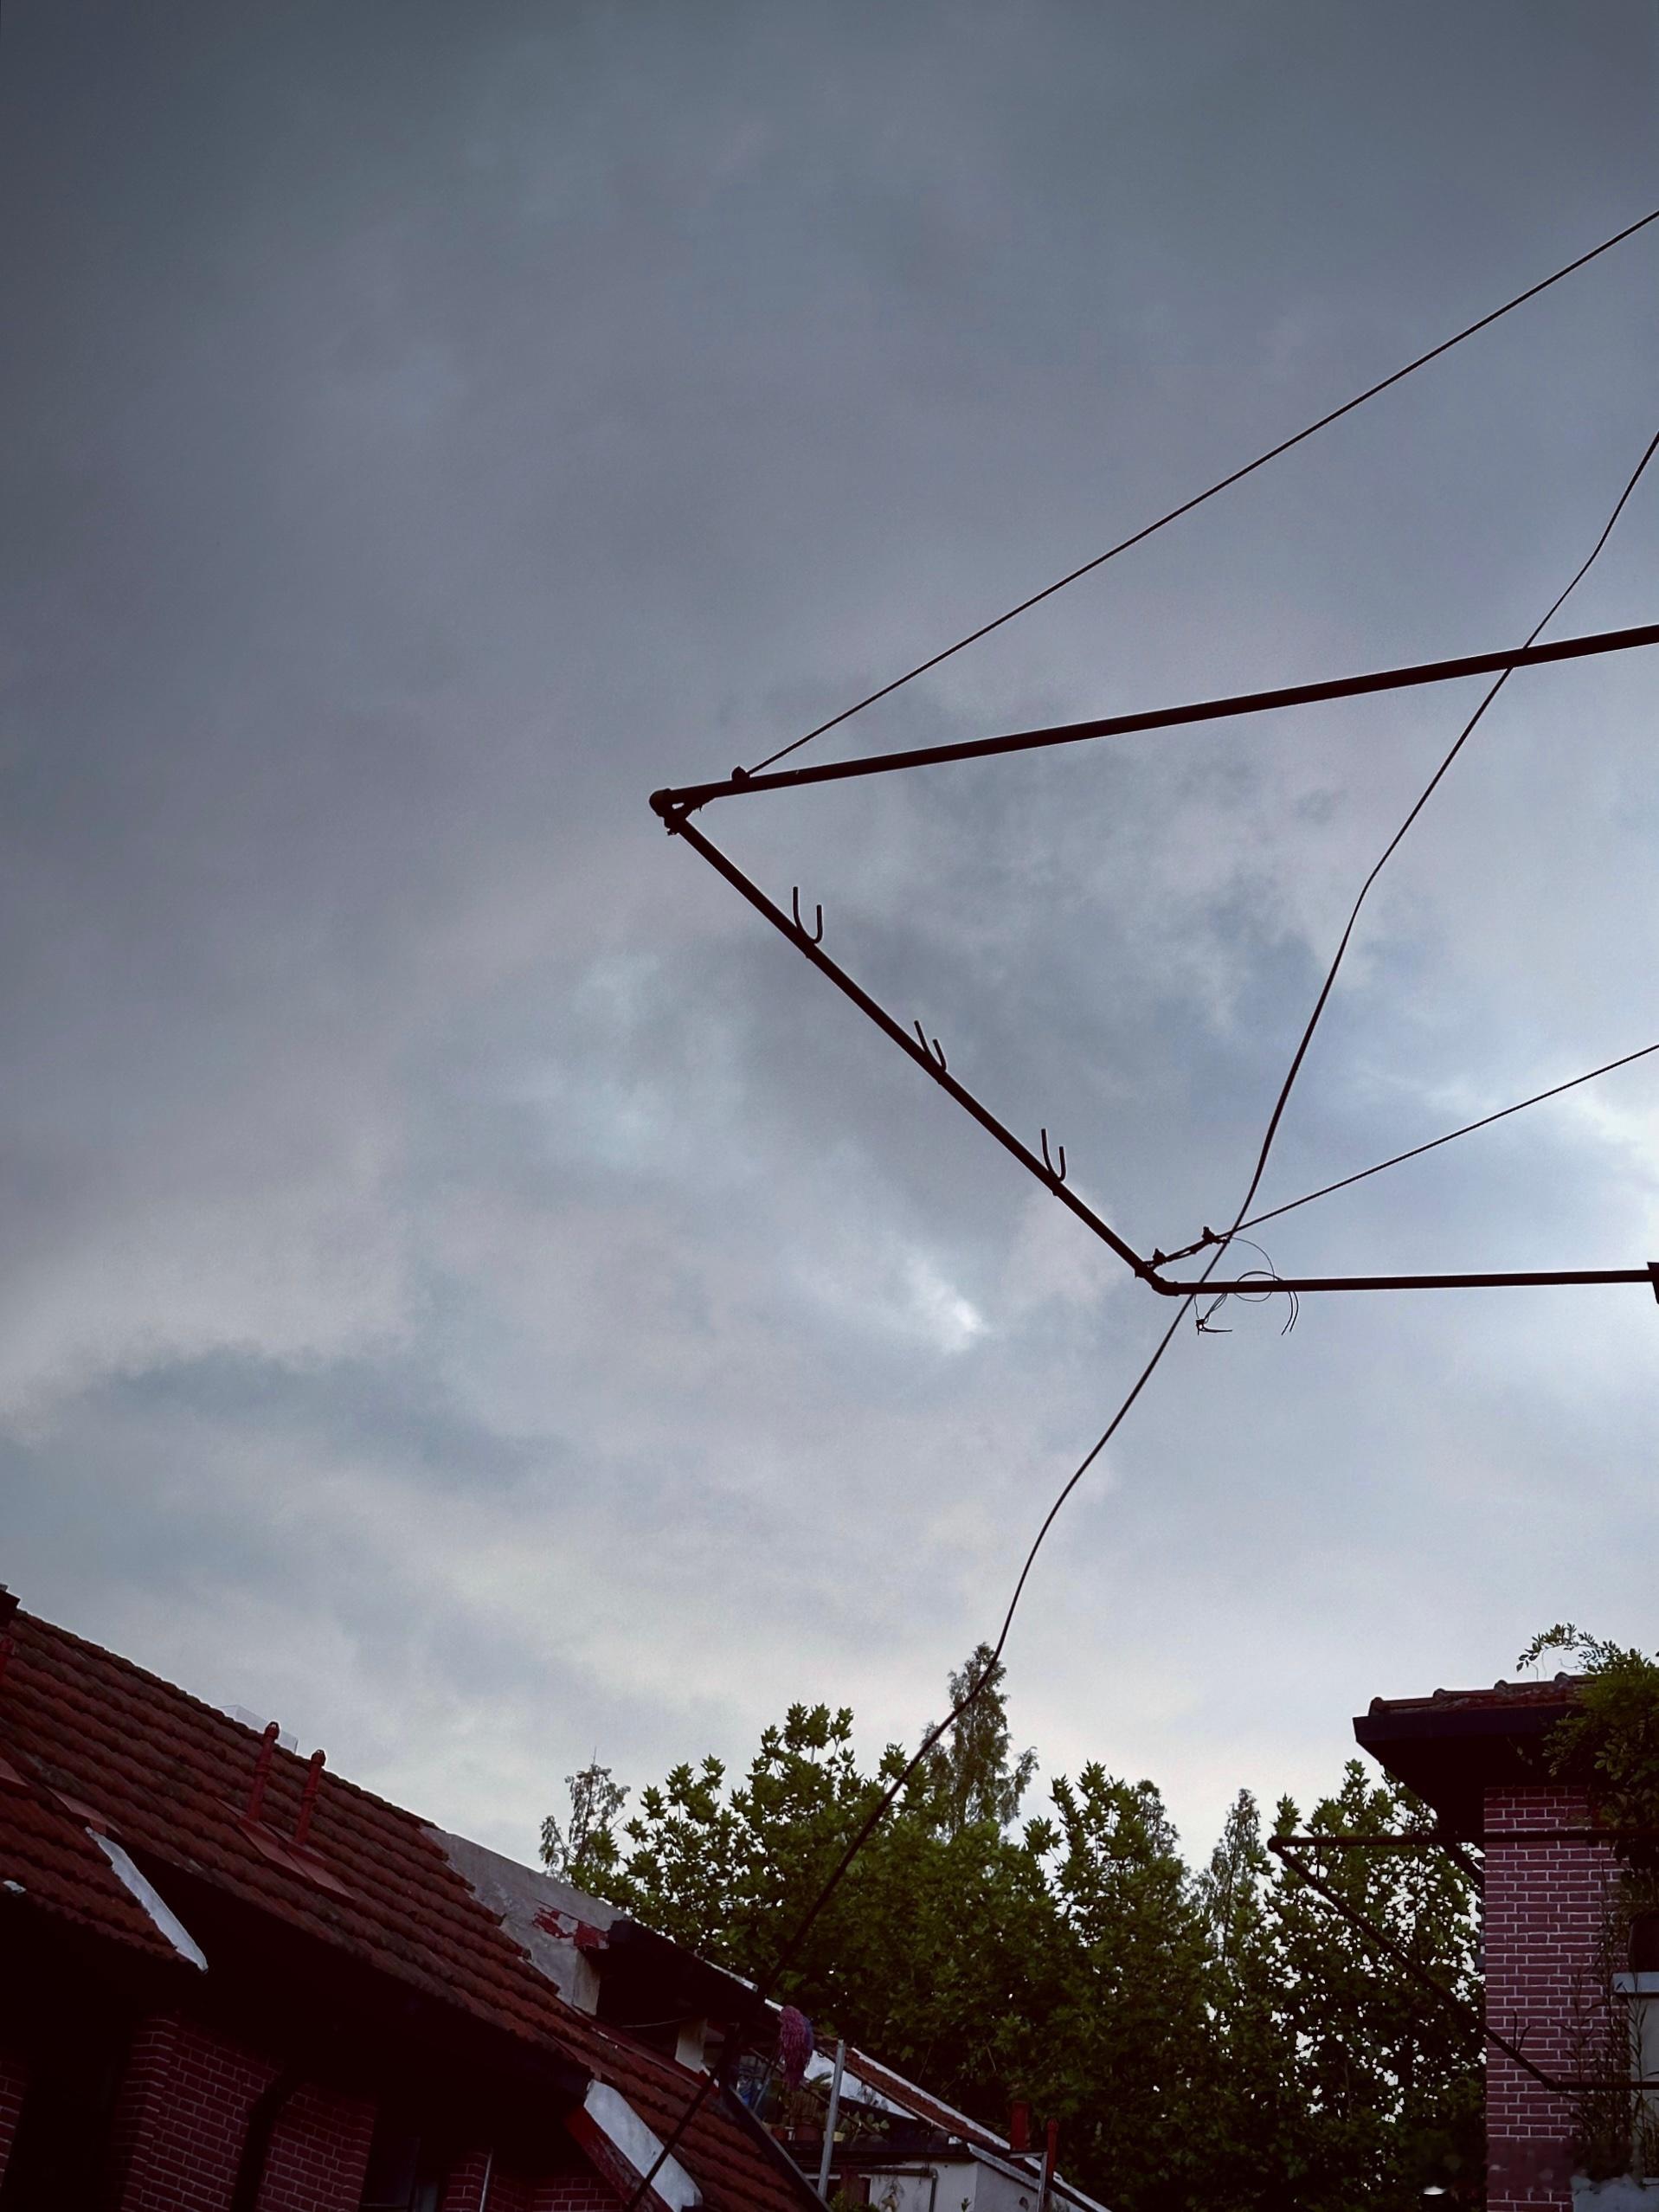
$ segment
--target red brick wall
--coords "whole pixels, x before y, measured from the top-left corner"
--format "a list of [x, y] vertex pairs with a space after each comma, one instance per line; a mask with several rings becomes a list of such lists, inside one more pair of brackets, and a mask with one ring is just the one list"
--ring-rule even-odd
[[374, 2105], [308, 2084], [299, 2088], [282, 2112], [273, 2136], [258, 2202], [260, 2212], [357, 2212], [374, 2123]]
[[[275, 2065], [176, 2016], [143, 2022], [135, 2041], [117, 2112], [115, 2135], [120, 2212], [223, 2212], [228, 2202], [254, 2101], [279, 2071]], [[279, 2118], [271, 2138], [259, 2204], [261, 2212], [356, 2212], [373, 2125], [373, 2106], [308, 2084], [300, 2086]]]
[[[1598, 1843], [1503, 1842], [1506, 1830], [1588, 1825], [1590, 1809], [1582, 1794], [1559, 1784], [1491, 1789], [1486, 1792], [1484, 1916], [1486, 2014], [1489, 2024], [1546, 2074], [1566, 2077], [1585, 2074], [1612, 2020], [1598, 1952], [1617, 1863], [1610, 1847]], [[1486, 2071], [1489, 2212], [1563, 2212], [1570, 2207], [1575, 2112], [1572, 2099], [1546, 2090], [1490, 2045]]]
[[28, 2071], [21, 2059], [10, 2053], [0, 2052], [0, 2180], [3, 2180], [5, 2169], [16, 2129]]
[[[486, 2179], [493, 2182], [492, 2164], [488, 2151], [479, 2149], [453, 2162], [447, 2175], [440, 2212], [481, 2212], [484, 2203], [484, 2189]], [[492, 2189], [492, 2202], [488, 2212], [503, 2212]]]
[[590, 2176], [563, 2175], [537, 2184], [530, 2196], [530, 2212], [616, 2212], [622, 2200], [596, 2173]]
[[[273, 2063], [216, 2037], [188, 2019], [169, 2016], [145, 2021], [136, 2035], [114, 2125], [120, 2212], [226, 2212], [254, 2101], [279, 2071]], [[259, 2202], [260, 2212], [356, 2212], [373, 2132], [373, 2104], [305, 2083], [283, 2109], [273, 2133]], [[457, 2162], [447, 2181], [442, 2212], [619, 2212], [616, 2187], [595, 2170], [542, 2177], [505, 2169], [480, 2148]], [[0, 2059], [0, 2173], [16, 2107], [6, 2103], [9, 2077]]]
[[118, 2171], [122, 2175], [120, 2212], [225, 2212], [251, 2106], [276, 2069], [270, 2063], [221, 2042], [187, 2020], [170, 2016], [144, 2022], [135, 2040], [117, 2112]]
[[621, 2198], [596, 2174], [563, 2174], [538, 2180], [496, 2164], [490, 2170], [487, 2204], [481, 2197], [487, 2162], [486, 2154], [479, 2151], [456, 2163], [448, 2176], [441, 2212], [617, 2212]]

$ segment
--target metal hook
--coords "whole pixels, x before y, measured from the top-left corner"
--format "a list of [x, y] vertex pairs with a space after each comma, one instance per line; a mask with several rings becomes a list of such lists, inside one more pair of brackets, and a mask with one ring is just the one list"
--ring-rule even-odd
[[805, 929], [801, 910], [799, 887], [794, 885], [792, 889], [792, 903], [794, 925], [798, 934], [807, 942], [815, 945], [821, 942], [823, 935], [823, 911], [821, 904], [815, 904], [815, 930], [810, 936]]
[[930, 1058], [936, 1060], [940, 1071], [944, 1071], [947, 1068], [946, 1056], [936, 1038], [929, 1041], [918, 1019], [913, 1024], [918, 1039], [923, 1050]]
[[1040, 1133], [1041, 1148], [1044, 1161], [1051, 1178], [1063, 1185], [1066, 1179], [1066, 1164], [1065, 1151], [1063, 1144], [1058, 1146], [1058, 1171], [1051, 1156], [1047, 1130], [1045, 1127]]

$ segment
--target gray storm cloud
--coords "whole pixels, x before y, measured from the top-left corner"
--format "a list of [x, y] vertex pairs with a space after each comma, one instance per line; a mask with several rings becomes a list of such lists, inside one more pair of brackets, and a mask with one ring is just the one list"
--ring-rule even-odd
[[[1047, 1497], [1100, 1427], [1162, 1318], [651, 820], [649, 789], [758, 756], [1644, 210], [1651, 200], [1652, 13], [1635, 4], [874, 7], [119, 9], [18, 0], [7, 11], [0, 236], [12, 329], [0, 384], [5, 477], [0, 1354], [6, 1575], [29, 1604], [197, 1688], [282, 1716], [361, 1778], [520, 1854], [566, 1772], [594, 1748], [631, 1780], [706, 1746], [736, 1754], [788, 1696], [850, 1700], [873, 1741], [913, 1731], [987, 1624]], [[1231, 1791], [1320, 1783], [1369, 1696], [1501, 1672], [1534, 1628], [1564, 1615], [1645, 1642], [1655, 1318], [1640, 1296], [1329, 1304], [1186, 1341], [1072, 1511], [1009, 1657], [1023, 1737], [1161, 1779], [1199, 1845]], [[1354, 888], [1461, 716], [1461, 691], [784, 801], [724, 820], [743, 864], [824, 903], [840, 956], [935, 1032], [1000, 1111], [1064, 1138], [1077, 1181], [1147, 1243], [1196, 1234], [1241, 1188], [1267, 1107]], [[1650, 234], [826, 744], [910, 743], [1514, 642], [1577, 566], [1653, 427]], [[1296, 1097], [1268, 1196], [1287, 1196], [1650, 1038], [1655, 955], [1650, 671], [1637, 658], [1517, 678], [1386, 881]], [[1267, 1240], [1278, 1264], [1624, 1264], [1659, 1249], [1653, 1077], [1641, 1070], [1289, 1220]], [[1634, 504], [1566, 627], [1650, 617], [1654, 492]]]

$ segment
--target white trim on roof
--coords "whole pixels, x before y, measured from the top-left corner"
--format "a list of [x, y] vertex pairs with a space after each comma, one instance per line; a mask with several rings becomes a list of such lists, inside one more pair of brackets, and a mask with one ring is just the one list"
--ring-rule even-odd
[[[663, 2151], [663, 2144], [619, 2091], [597, 2079], [590, 2080], [584, 2099], [584, 2109], [628, 2166], [641, 2177], [650, 2173]], [[703, 2202], [701, 2189], [688, 2171], [672, 2156], [663, 2158], [652, 2183], [652, 2192], [676, 2212], [690, 2212]]]
[[100, 1831], [88, 1830], [91, 1839], [108, 1858], [114, 1873], [176, 1950], [201, 1971], [208, 1971], [206, 1957], [174, 1913], [121, 1847]]

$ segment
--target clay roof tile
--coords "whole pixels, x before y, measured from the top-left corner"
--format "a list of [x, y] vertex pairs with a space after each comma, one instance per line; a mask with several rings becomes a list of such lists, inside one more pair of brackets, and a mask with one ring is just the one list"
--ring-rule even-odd
[[[257, 1834], [244, 1817], [262, 1739], [258, 1732], [120, 1656], [22, 1611], [10, 1624], [16, 1646], [0, 1690], [0, 1752], [21, 1779], [0, 1784], [0, 1877], [22, 1887], [0, 1893], [0, 1913], [24, 1900], [106, 1938], [173, 1958], [172, 1949], [57, 1791], [75, 1798], [153, 1868], [177, 1867], [496, 2028], [576, 2061], [619, 2090], [660, 2137], [672, 2132], [703, 2080], [569, 2007], [460, 1875], [425, 1822], [324, 1768], [305, 1853], [291, 1847], [309, 1762], [273, 1745]], [[806, 2188], [713, 2097], [695, 2115], [678, 2152], [714, 2212], [801, 2212]], [[324, 1887], [305, 1864], [311, 1852], [333, 1886]]]

